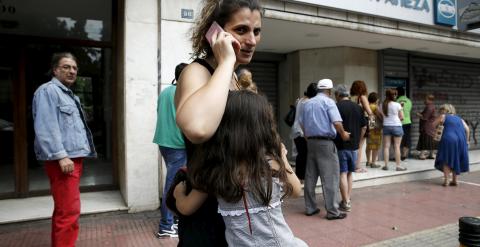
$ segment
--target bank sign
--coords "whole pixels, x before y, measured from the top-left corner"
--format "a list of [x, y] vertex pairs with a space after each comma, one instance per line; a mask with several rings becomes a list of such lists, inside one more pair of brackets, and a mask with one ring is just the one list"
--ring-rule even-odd
[[[330, 8], [343, 10], [361, 13], [393, 19], [404, 21], [429, 25], [437, 25], [434, 21], [434, 0], [298, 0], [290, 2], [298, 2]], [[444, 0], [446, 2], [438, 1], [442, 6], [443, 13], [447, 16], [451, 9], [447, 2], [453, 2], [456, 0]]]
[[434, 3], [434, 16], [435, 24], [451, 26], [455, 26], [456, 24], [457, 15], [456, 2], [455, 0], [435, 0]]

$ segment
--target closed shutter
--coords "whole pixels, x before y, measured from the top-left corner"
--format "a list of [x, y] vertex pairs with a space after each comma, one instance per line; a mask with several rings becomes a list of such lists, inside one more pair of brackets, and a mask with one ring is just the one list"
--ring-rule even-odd
[[427, 94], [433, 94], [435, 97], [435, 102], [437, 113], [440, 105], [446, 103], [453, 104], [457, 111], [457, 114], [469, 123], [472, 137], [473, 137], [471, 148], [478, 148], [478, 132], [476, 128], [480, 120], [480, 63], [464, 62], [460, 61], [446, 60], [417, 56], [410, 56], [410, 85], [412, 90], [411, 97], [413, 105], [412, 114], [412, 149], [415, 149], [418, 141], [419, 133], [419, 118], [415, 116], [415, 112], [421, 112], [424, 107], [424, 99]]
[[[272, 105], [275, 116], [279, 113], [277, 111], [278, 99], [278, 92], [277, 73], [278, 75], [277, 67], [277, 63], [273, 62], [258, 62], [254, 61], [246, 66], [242, 66], [241, 68], [247, 68], [252, 72], [253, 80], [257, 85], [260, 92], [266, 95], [269, 101]], [[277, 120], [279, 118], [276, 116]]]

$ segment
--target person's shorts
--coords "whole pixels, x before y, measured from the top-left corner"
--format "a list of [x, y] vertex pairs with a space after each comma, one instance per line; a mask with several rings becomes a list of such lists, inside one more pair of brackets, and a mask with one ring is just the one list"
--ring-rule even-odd
[[340, 167], [340, 173], [350, 172], [354, 172], [355, 170], [355, 164], [357, 159], [358, 151], [359, 150], [349, 150], [345, 149], [343, 150], [338, 150], [338, 154]]
[[410, 148], [411, 144], [411, 135], [410, 131], [411, 127], [411, 124], [406, 124], [402, 126], [403, 131], [403, 135], [402, 139], [401, 146], [402, 147]]
[[399, 137], [403, 136], [404, 133], [403, 132], [402, 126], [384, 126], [383, 129], [383, 135], [386, 136], [390, 136]]

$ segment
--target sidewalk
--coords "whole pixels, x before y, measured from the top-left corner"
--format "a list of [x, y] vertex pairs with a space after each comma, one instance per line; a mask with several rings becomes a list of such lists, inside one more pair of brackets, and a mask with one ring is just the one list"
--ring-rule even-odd
[[[373, 246], [438, 246], [421, 240], [422, 236], [432, 241], [442, 241], [445, 247], [455, 247], [459, 245], [456, 239], [456, 227], [450, 224], [455, 224], [460, 216], [480, 216], [480, 172], [472, 172], [460, 177], [461, 184], [457, 187], [442, 187], [440, 178], [419, 181], [400, 183], [354, 189], [352, 198], [353, 208], [346, 219], [334, 221], [326, 221], [323, 206], [323, 199], [321, 195], [317, 195], [321, 214], [309, 217], [304, 215], [304, 198], [288, 199], [284, 201], [284, 213], [289, 224], [296, 236], [304, 240], [311, 246], [361, 246], [377, 243]], [[101, 246], [176, 246], [177, 239], [156, 239], [153, 234], [157, 229], [159, 215], [158, 211], [129, 214], [125, 212], [110, 213], [82, 216], [80, 221], [81, 229], [77, 247], [86, 246], [90, 247]], [[0, 225], [0, 246], [35, 246], [44, 247], [49, 246], [50, 228], [49, 219], [29, 222]], [[446, 225], [450, 225], [444, 228], [437, 228]], [[422, 232], [433, 228], [438, 229]]]

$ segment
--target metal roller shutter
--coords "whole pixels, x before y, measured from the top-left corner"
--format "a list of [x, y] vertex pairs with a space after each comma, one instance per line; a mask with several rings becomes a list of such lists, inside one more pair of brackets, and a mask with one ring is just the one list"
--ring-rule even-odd
[[477, 141], [479, 136], [478, 132], [476, 128], [480, 120], [480, 63], [476, 63], [437, 59], [433, 58], [417, 56], [410, 56], [410, 79], [411, 97], [413, 105], [412, 114], [412, 149], [415, 149], [419, 135], [418, 128], [419, 118], [415, 116], [415, 112], [421, 112], [424, 107], [424, 99], [427, 94], [433, 94], [435, 97], [435, 104], [437, 108], [442, 104], [449, 103], [455, 106], [458, 115], [468, 122], [471, 129], [471, 134], [473, 137], [471, 148], [478, 150], [479, 146]]

